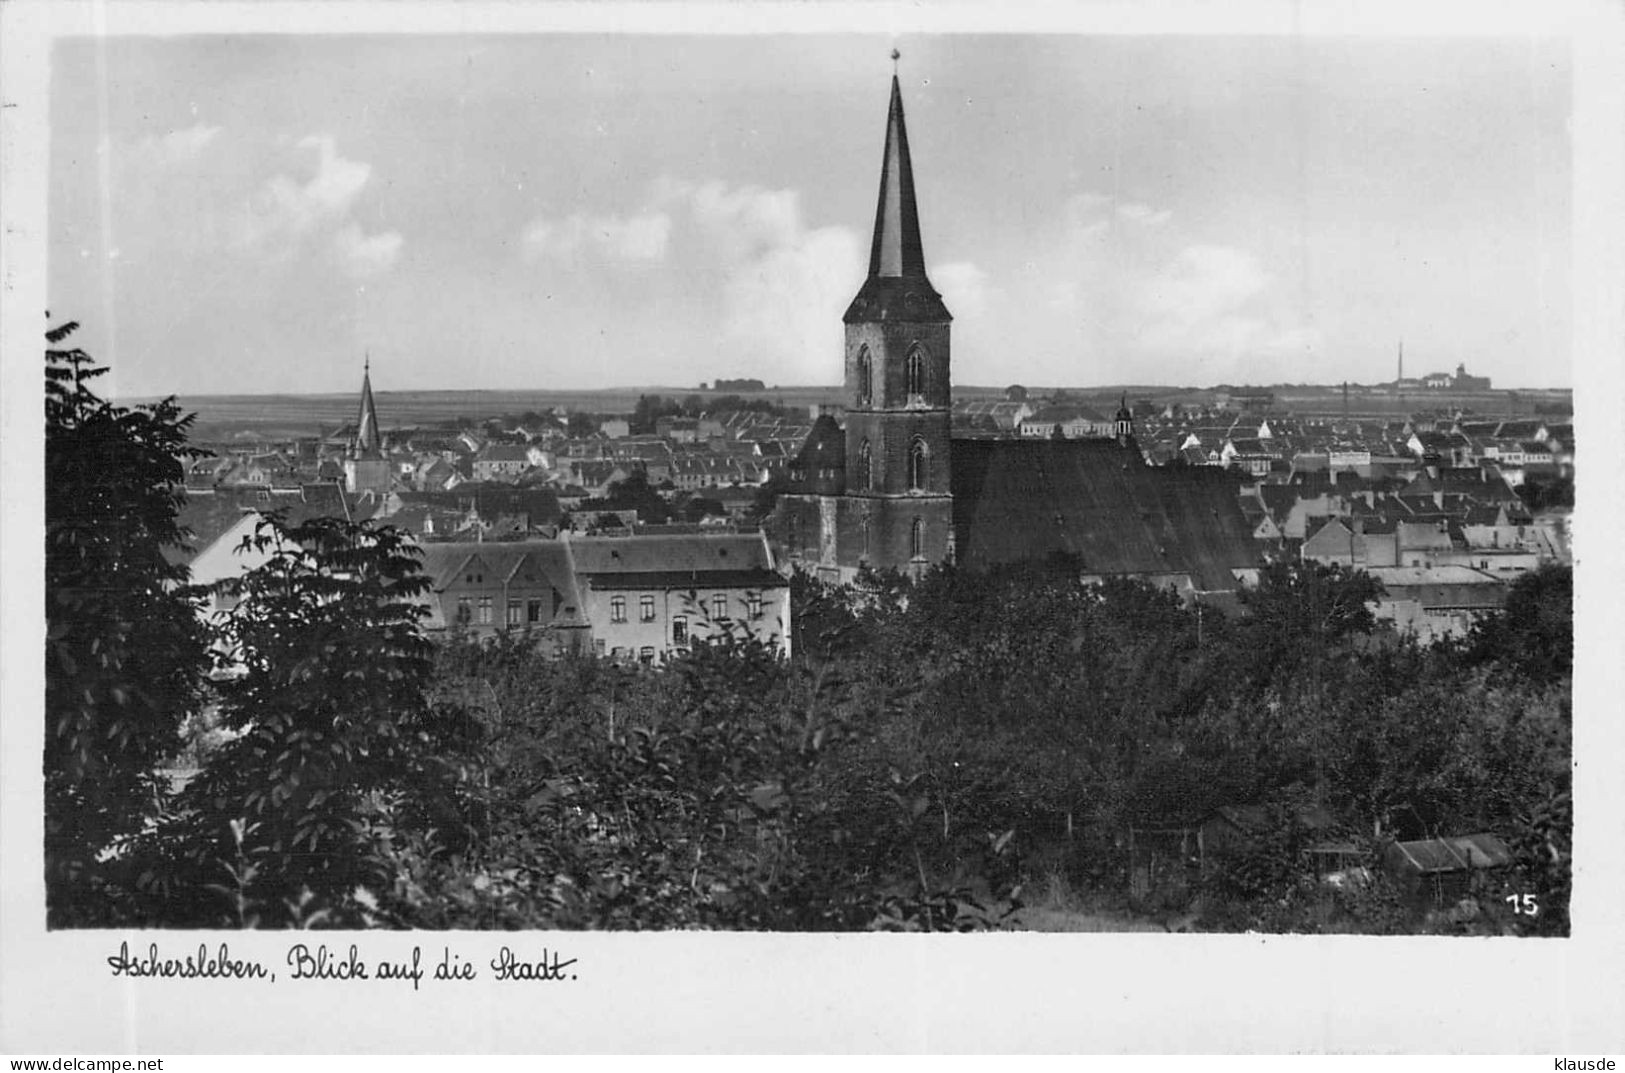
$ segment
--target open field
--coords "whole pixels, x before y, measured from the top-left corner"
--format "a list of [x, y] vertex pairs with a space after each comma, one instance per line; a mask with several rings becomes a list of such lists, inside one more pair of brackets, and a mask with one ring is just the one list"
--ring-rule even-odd
[[[837, 386], [795, 385], [753, 393], [699, 392], [691, 388], [656, 386], [586, 390], [482, 391], [378, 391], [374, 396], [385, 428], [424, 426], [466, 418], [478, 422], [501, 416], [558, 408], [595, 414], [629, 414], [641, 394], [654, 394], [682, 399], [696, 394], [708, 399], [736, 393], [806, 410], [816, 405], [840, 404], [844, 392]], [[196, 436], [206, 439], [245, 433], [269, 438], [327, 433], [355, 420], [358, 394], [178, 396], [183, 409], [197, 414]], [[1537, 407], [1564, 407], [1572, 404], [1572, 391], [1485, 392], [1462, 394], [1440, 391], [1399, 396], [1351, 393], [1347, 411], [1354, 416], [1395, 417], [1425, 409], [1458, 406], [1485, 415], [1532, 415]], [[1218, 394], [1210, 389], [1137, 385], [1065, 389], [1075, 398], [1098, 407], [1112, 405], [1122, 392], [1134, 399], [1197, 405], [1214, 401]], [[1342, 394], [1337, 387], [1278, 387], [1272, 412], [1335, 415], [1345, 412]], [[1002, 398], [1003, 387], [955, 385], [957, 398]], [[1055, 389], [1035, 385], [1027, 390], [1037, 399]]]
[[[387, 428], [430, 425], [466, 417], [478, 422], [505, 415], [558, 408], [595, 414], [629, 414], [641, 393], [683, 398], [697, 393], [714, 399], [719, 393], [672, 387], [630, 387], [583, 391], [551, 390], [521, 391], [375, 391], [374, 395], [381, 422]], [[248, 431], [270, 436], [327, 433], [356, 419], [359, 393], [342, 394], [278, 395], [178, 396], [184, 410], [197, 413], [199, 435], [214, 431]], [[798, 407], [837, 401], [841, 392], [836, 388], [794, 386], [746, 395]]]

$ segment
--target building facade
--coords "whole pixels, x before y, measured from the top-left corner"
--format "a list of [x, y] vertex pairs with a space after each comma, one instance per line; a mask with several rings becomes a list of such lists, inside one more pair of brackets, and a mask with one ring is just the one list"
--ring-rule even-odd
[[432, 631], [459, 631], [482, 640], [506, 632], [531, 632], [546, 655], [592, 654], [652, 663], [727, 631], [764, 642], [789, 655], [791, 627], [788, 581], [776, 571], [771, 551], [762, 534], [680, 534], [655, 536], [575, 537], [566, 533], [555, 540], [423, 544], [423, 572], [431, 581], [425, 626]]

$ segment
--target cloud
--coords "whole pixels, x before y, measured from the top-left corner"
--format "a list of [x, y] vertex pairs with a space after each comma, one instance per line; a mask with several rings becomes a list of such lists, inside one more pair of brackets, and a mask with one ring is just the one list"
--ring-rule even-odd
[[371, 178], [372, 165], [340, 156], [333, 137], [313, 134], [296, 143], [299, 149], [317, 151], [315, 173], [305, 182], [281, 173], [266, 181], [253, 195], [236, 228], [239, 247], [275, 259], [290, 259], [320, 243], [327, 245], [347, 271], [360, 275], [371, 275], [388, 269], [395, 261], [405, 240], [396, 230], [368, 235], [352, 216], [354, 205]]
[[1071, 226], [1086, 226], [1104, 216], [1108, 211], [1114, 200], [1110, 195], [1086, 191], [1071, 196], [1064, 205], [1063, 214]]
[[1304, 357], [1321, 346], [1321, 336], [1256, 251], [1239, 245], [1194, 240], [1182, 233], [1173, 210], [1085, 190], [1063, 202], [1059, 227], [1033, 246], [1019, 274], [984, 289], [987, 313], [961, 317], [955, 327], [968, 383], [992, 376], [998, 362], [1019, 353], [1029, 380], [1076, 384], [1153, 380], [1177, 383], [1294, 380]]
[[692, 309], [708, 309], [719, 334], [715, 346], [696, 359], [752, 369], [770, 383], [820, 383], [838, 375], [842, 342], [841, 313], [861, 282], [862, 254], [855, 232], [843, 227], [810, 228], [803, 219], [798, 191], [685, 180], [667, 176], [653, 183], [639, 204], [605, 212], [579, 212], [560, 218], [538, 216], [522, 229], [520, 247], [529, 262], [599, 270], [603, 285], [613, 285], [614, 273], [660, 261], [670, 266], [641, 296], [642, 301], [675, 300]]
[[979, 318], [986, 312], [989, 302], [989, 274], [973, 263], [964, 261], [941, 264], [931, 269], [929, 273], [933, 283], [941, 293], [949, 309], [960, 317]]
[[575, 263], [649, 263], [665, 260], [672, 224], [670, 216], [661, 211], [647, 211], [628, 217], [594, 216], [578, 213], [556, 222], [540, 216], [527, 225], [522, 237], [522, 248], [530, 258]]
[[857, 237], [846, 228], [832, 227], [801, 232], [791, 241], [774, 247], [730, 268], [724, 284], [724, 339], [736, 359], [766, 372], [770, 383], [821, 383], [830, 381], [840, 366], [843, 338], [840, 313], [856, 289], [854, 266], [860, 254]]
[[361, 278], [374, 276], [388, 270], [398, 258], [404, 239], [400, 232], [392, 231], [366, 235], [357, 223], [351, 222], [334, 234], [332, 247], [343, 268], [352, 275]]
[[797, 243], [803, 236], [799, 194], [793, 190], [768, 190], [748, 185], [731, 189], [721, 182], [709, 182], [686, 192], [695, 223], [712, 243], [720, 246], [725, 259], [731, 261], [748, 260]]
[[694, 234], [722, 279], [723, 341], [735, 359], [765, 371], [770, 382], [817, 383], [828, 381], [839, 367], [843, 331], [839, 316], [861, 281], [861, 250], [856, 233], [845, 227], [808, 228], [801, 216], [799, 192], [711, 182], [685, 190], [673, 186], [686, 200]]
[[1243, 306], [1267, 287], [1270, 281], [1253, 255], [1239, 249], [1208, 245], [1194, 245], [1186, 248], [1146, 283], [1142, 296], [1143, 308], [1152, 316], [1176, 322], [1197, 322], [1217, 316]]
[[1116, 210], [1118, 215], [1125, 219], [1148, 226], [1160, 226], [1168, 222], [1172, 215], [1171, 209], [1156, 210], [1147, 205], [1133, 202], [1119, 204]]
[[1199, 361], [1224, 360], [1249, 379], [1291, 379], [1290, 358], [1301, 356], [1319, 345], [1319, 332], [1294, 320], [1280, 305], [1273, 279], [1252, 253], [1236, 248], [1212, 245], [1190, 245], [1179, 252], [1168, 264], [1138, 285], [1136, 333], [1141, 344], [1152, 351]]
[[[206, 148], [220, 133], [222, 128], [199, 123], [187, 128], [173, 130], [161, 136], [147, 136], [136, 142], [129, 152], [129, 163], [141, 168], [167, 168], [190, 163], [198, 159]], [[100, 149], [105, 153], [110, 149], [110, 143], [104, 138]]]

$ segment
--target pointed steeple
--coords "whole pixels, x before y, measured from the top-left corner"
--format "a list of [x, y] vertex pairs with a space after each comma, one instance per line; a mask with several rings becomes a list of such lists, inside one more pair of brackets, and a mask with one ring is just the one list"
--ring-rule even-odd
[[380, 453], [382, 448], [381, 437], [370, 379], [370, 353], [364, 363], [364, 374], [357, 428], [353, 446], [354, 453], [359, 456], [375, 456]]
[[933, 321], [952, 319], [926, 274], [913, 173], [899, 79], [893, 74], [868, 277], [844, 318], [848, 322], [897, 319]]
[[899, 80], [895, 73], [892, 82], [883, 159], [869, 273], [870, 277], [926, 276], [911, 162]]

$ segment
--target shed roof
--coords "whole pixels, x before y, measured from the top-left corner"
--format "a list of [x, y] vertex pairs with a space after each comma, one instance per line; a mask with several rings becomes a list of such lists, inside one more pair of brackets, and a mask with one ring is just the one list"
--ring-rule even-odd
[[1505, 844], [1494, 834], [1481, 833], [1476, 834], [1393, 843], [1391, 854], [1410, 869], [1425, 874], [1501, 867], [1511, 862], [1512, 856]]

